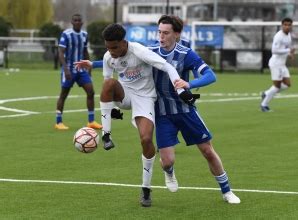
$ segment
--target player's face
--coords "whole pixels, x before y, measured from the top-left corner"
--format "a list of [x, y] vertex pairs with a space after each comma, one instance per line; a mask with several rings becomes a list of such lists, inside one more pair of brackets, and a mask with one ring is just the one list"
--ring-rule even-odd
[[76, 32], [80, 32], [81, 28], [83, 24], [82, 19], [80, 16], [73, 16], [72, 21], [73, 28]]
[[292, 23], [290, 22], [284, 22], [282, 25], [282, 29], [284, 33], [288, 34], [292, 29]]
[[158, 29], [159, 36], [160, 46], [164, 49], [169, 51], [173, 49], [175, 46], [177, 39], [179, 39], [180, 35], [180, 33], [174, 32], [174, 31], [171, 24], [164, 24], [160, 23], [159, 26], [159, 31]]
[[120, 41], [105, 41], [105, 45], [107, 49], [110, 53], [112, 57], [112, 58], [116, 58], [124, 56], [127, 52], [127, 46], [128, 48], [127, 41], [123, 40]]

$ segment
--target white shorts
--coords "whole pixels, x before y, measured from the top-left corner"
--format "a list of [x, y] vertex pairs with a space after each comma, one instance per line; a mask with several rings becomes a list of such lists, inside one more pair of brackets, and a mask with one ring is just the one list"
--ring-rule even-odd
[[125, 95], [124, 99], [120, 102], [115, 102], [115, 103], [119, 108], [128, 110], [132, 109], [132, 123], [136, 128], [135, 118], [138, 117], [145, 117], [152, 121], [154, 125], [155, 123], [155, 114], [154, 105], [156, 98], [154, 97], [148, 97], [140, 96], [136, 94], [130, 90], [123, 87]]
[[271, 77], [272, 81], [282, 81], [283, 78], [290, 78], [290, 74], [288, 68], [285, 66], [271, 66], [270, 69], [271, 73]]

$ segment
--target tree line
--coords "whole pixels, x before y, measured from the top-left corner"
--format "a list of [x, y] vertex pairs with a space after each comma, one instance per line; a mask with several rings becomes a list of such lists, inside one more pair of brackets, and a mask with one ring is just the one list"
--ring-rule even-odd
[[[54, 37], [59, 39], [63, 29], [60, 25], [54, 23], [53, 20], [54, 10], [57, 5], [53, 5], [51, 0], [0, 0], [0, 36], [11, 36], [11, 29], [39, 29], [38, 37]], [[93, 54], [96, 59], [101, 59], [105, 51], [103, 38], [101, 37], [101, 33], [104, 28], [109, 22], [103, 19], [99, 21], [93, 21], [87, 25], [87, 31], [89, 35], [89, 40], [91, 49], [93, 50]], [[71, 18], [73, 11], [71, 14], [71, 9], [68, 9], [69, 13], [66, 15], [68, 18], [68, 22], [70, 23]], [[62, 6], [63, 1], [56, 1], [59, 3], [58, 5]], [[76, 1], [78, 4], [83, 1]], [[61, 14], [61, 9], [59, 13]]]

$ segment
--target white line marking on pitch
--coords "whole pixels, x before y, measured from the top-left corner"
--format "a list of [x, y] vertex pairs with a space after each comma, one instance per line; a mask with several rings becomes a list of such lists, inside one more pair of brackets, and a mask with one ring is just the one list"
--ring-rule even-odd
[[[22, 98], [6, 99], [0, 100], [0, 104], [11, 102], [27, 101], [38, 100], [54, 99], [58, 99], [58, 96], [41, 96], [37, 97], [30, 97]], [[84, 97], [85, 99], [86, 95], [69, 95], [68, 98], [80, 98]], [[95, 95], [95, 97], [99, 96], [100, 95]]]
[[0, 110], [2, 110], [14, 112], [28, 114], [37, 114], [37, 112], [35, 112], [23, 110], [16, 109], [12, 108], [8, 108], [6, 107], [0, 106]]
[[[85, 185], [93, 185], [110, 186], [131, 187], [141, 187], [141, 185], [129, 184], [114, 183], [96, 182], [91, 182], [71, 181], [65, 181], [45, 180], [30, 180], [10, 179], [0, 179], [0, 182], [8, 182], [29, 183], [39, 183], [60, 184], [64, 184]], [[291, 194], [298, 195], [298, 192], [285, 191], [265, 190], [259, 190], [239, 189], [233, 189], [233, 191], [244, 192], [266, 193], [277, 194]], [[217, 191], [221, 190], [219, 188], [199, 187], [183, 187], [179, 186], [179, 189], [192, 190], [212, 190]], [[150, 186], [153, 188], [166, 189], [166, 187], [164, 186]]]
[[17, 117], [28, 116], [34, 114], [40, 114], [40, 112], [35, 112], [22, 110], [10, 108], [5, 107], [1, 106], [0, 105], [0, 110], [2, 110], [12, 112], [20, 113], [21, 114], [6, 115], [0, 116], [0, 118], [6, 118]]
[[[200, 99], [195, 102], [202, 103], [224, 102], [255, 100], [259, 100], [260, 99], [260, 95], [256, 93], [208, 93], [204, 94], [203, 92], [202, 96], [211, 96], [215, 97], [224, 96], [232, 96], [237, 98], [233, 98], [211, 99]], [[22, 113], [20, 114], [6, 115], [0, 116], [0, 118], [7, 118], [18, 117], [29, 116], [33, 114], [37, 114], [48, 113], [52, 114], [56, 112], [54, 111], [42, 112], [34, 112], [15, 109], [3, 107], [0, 106], [0, 110], [4, 110], [9, 111]], [[22, 98], [8, 99], [0, 100], [0, 104], [3, 104], [9, 102], [29, 101], [33, 100], [56, 99], [59, 97], [57, 96], [41, 96], [39, 97], [32, 97]], [[288, 98], [297, 98], [298, 94], [288, 94], [282, 95], [278, 94], [275, 98], [279, 99]], [[75, 110], [65, 110], [64, 113], [83, 112], [88, 110], [85, 109], [79, 109]], [[85, 97], [85, 95], [70, 95], [69, 98], [80, 98]], [[94, 109], [97, 110], [101, 110], [98, 108]], [[237, 96], [241, 96], [243, 97], [235, 97]]]

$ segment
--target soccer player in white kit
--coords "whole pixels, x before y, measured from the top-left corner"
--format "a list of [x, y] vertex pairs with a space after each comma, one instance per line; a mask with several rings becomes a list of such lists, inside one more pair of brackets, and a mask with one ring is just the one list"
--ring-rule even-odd
[[[111, 137], [111, 117], [112, 109], [116, 106], [123, 109], [132, 109], [132, 122], [138, 129], [142, 147], [143, 181], [140, 202], [142, 206], [147, 207], [151, 206], [151, 198], [150, 193], [153, 165], [155, 158], [155, 148], [153, 142], [153, 134], [155, 119], [154, 103], [157, 97], [153, 78], [152, 67], [154, 67], [168, 73], [170, 78], [173, 83], [180, 78], [175, 68], [158, 55], [139, 43], [129, 42], [124, 39], [126, 32], [124, 28], [118, 24], [110, 24], [104, 30], [102, 34], [108, 51], [105, 54], [103, 60], [103, 69], [104, 81], [100, 98], [101, 113], [102, 115], [103, 134], [102, 138], [105, 150], [108, 150], [114, 147]], [[177, 88], [180, 97], [184, 102], [192, 104], [195, 100], [191, 93], [181, 88]], [[84, 60], [76, 63], [77, 68], [89, 68], [94, 65], [89, 61]], [[115, 72], [118, 76], [118, 80], [111, 78]]]
[[280, 92], [286, 89], [291, 86], [290, 75], [288, 68], [286, 66], [287, 57], [289, 56], [292, 60], [294, 57], [294, 49], [291, 44], [291, 34], [290, 34], [292, 27], [293, 22], [291, 18], [283, 18], [282, 23], [281, 29], [275, 34], [272, 45], [272, 55], [269, 61], [269, 66], [271, 73], [271, 77], [273, 84], [269, 89], [262, 93], [261, 111], [266, 112], [272, 111], [269, 107], [269, 103], [276, 93]]

